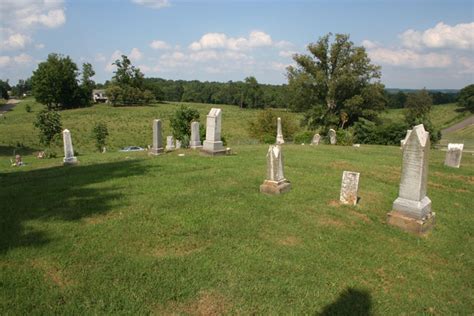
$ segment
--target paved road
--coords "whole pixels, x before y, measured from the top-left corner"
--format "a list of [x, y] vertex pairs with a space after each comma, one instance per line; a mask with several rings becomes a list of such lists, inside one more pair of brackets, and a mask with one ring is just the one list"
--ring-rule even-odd
[[468, 126], [474, 124], [474, 115], [471, 115], [471, 116], [464, 120], [460, 122], [445, 129], [441, 130], [442, 135], [446, 135], [448, 133], [453, 132]]

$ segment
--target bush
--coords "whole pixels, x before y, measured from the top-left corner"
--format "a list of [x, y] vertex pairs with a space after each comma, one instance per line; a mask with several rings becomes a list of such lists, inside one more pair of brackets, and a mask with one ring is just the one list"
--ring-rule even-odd
[[358, 143], [369, 144], [394, 145], [400, 145], [400, 140], [405, 137], [408, 126], [406, 123], [389, 123], [381, 124], [377, 125], [376, 123], [363, 119], [358, 122], [354, 124], [354, 142]]
[[26, 112], [30, 113], [32, 110], [32, 108], [30, 104], [27, 104], [25, 107]]
[[106, 143], [106, 137], [109, 135], [107, 127], [105, 123], [99, 122], [101, 123], [96, 123], [92, 130], [92, 133], [94, 138], [96, 142], [96, 148], [97, 148], [99, 152], [101, 152]]
[[61, 118], [59, 112], [52, 110], [44, 109], [39, 112], [33, 125], [40, 130], [40, 143], [44, 145], [49, 146], [55, 137], [61, 134], [62, 130]]
[[269, 109], [267, 109], [258, 113], [255, 120], [249, 123], [248, 132], [250, 136], [260, 141], [265, 143], [271, 139], [269, 138], [273, 138], [272, 144], [276, 141], [277, 128], [277, 118], [280, 117], [282, 122], [282, 130], [285, 140], [292, 140], [295, 133], [299, 129], [295, 121], [289, 115], [280, 112], [276, 113]]
[[353, 128], [350, 129], [338, 129], [336, 132], [337, 141], [336, 144], [338, 145], [347, 146], [351, 146], [354, 142]]
[[190, 136], [191, 132], [191, 122], [199, 120], [199, 113], [196, 109], [192, 109], [182, 105], [181, 107], [177, 109], [173, 115], [170, 120], [172, 131], [174, 138], [183, 142], [185, 137], [187, 137], [189, 143]]
[[310, 144], [314, 135], [314, 132], [310, 131], [304, 131], [302, 132], [296, 133], [294, 137], [294, 143], [299, 144], [304, 143], [306, 144]]

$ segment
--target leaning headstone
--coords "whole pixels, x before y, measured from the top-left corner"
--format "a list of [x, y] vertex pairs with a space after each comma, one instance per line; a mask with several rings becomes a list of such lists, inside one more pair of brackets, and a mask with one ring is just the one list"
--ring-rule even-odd
[[279, 116], [277, 119], [277, 129], [276, 144], [283, 144], [285, 143], [282, 132], [281, 118]]
[[343, 173], [341, 186], [340, 197], [340, 202], [343, 204], [356, 205], [358, 197], [358, 188], [360, 173], [356, 172], [344, 171]]
[[330, 139], [330, 143], [331, 145], [335, 145], [337, 141], [336, 136], [336, 131], [334, 129], [330, 129], [328, 133]]
[[260, 192], [270, 194], [278, 194], [286, 192], [291, 189], [291, 185], [289, 181], [285, 179], [284, 175], [283, 164], [283, 157], [281, 147], [278, 145], [270, 145], [267, 155], [267, 178], [261, 186], [260, 184]]
[[202, 150], [203, 153], [211, 155], [226, 155], [226, 149], [223, 145], [223, 143], [221, 140], [221, 119], [222, 113], [221, 109], [217, 108], [212, 108], [207, 116], [206, 127], [206, 139], [204, 142]]
[[319, 145], [320, 140], [321, 136], [320, 137], [319, 133], [318, 133], [314, 135], [312, 139], [311, 145]]
[[195, 149], [203, 147], [200, 139], [200, 135], [199, 122], [192, 122], [191, 125], [191, 131], [190, 148]]
[[175, 150], [174, 140], [173, 136], [167, 136], [167, 141], [166, 148], [165, 146], [166, 151], [171, 151]]
[[162, 127], [161, 120], [157, 119], [156, 119], [154, 120], [153, 121], [153, 142], [152, 147], [150, 151], [150, 153], [154, 155], [158, 155], [163, 152], [163, 146]]
[[425, 131], [423, 124], [420, 124], [407, 131], [407, 134], [403, 142], [403, 163], [398, 198], [393, 202], [392, 211], [387, 214], [387, 220], [388, 224], [396, 226], [410, 232], [420, 234], [424, 233], [433, 227], [435, 220], [435, 214], [431, 209], [431, 201], [427, 196], [428, 159], [430, 147], [429, 133]]
[[176, 140], [175, 144], [176, 142], [175, 149], [181, 149], [182, 145], [182, 142], [180, 140], [176, 139]]
[[66, 129], [62, 132], [63, 134], [64, 154], [64, 158], [63, 160], [64, 164], [73, 164], [77, 163], [77, 159], [74, 155], [74, 151], [72, 143], [71, 135], [70, 130]]
[[448, 146], [444, 164], [449, 167], [459, 168], [460, 167], [463, 149], [463, 144], [457, 144], [449, 143]]

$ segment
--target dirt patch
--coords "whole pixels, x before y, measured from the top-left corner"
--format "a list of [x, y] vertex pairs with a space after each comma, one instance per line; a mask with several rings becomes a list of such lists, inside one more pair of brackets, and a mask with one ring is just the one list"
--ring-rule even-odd
[[101, 214], [85, 218], [82, 219], [83, 223], [87, 224], [88, 225], [93, 225], [100, 224], [112, 219], [118, 218], [123, 214], [121, 213], [108, 213], [106, 214]]
[[337, 227], [342, 228], [347, 226], [347, 224], [340, 220], [332, 218], [323, 218], [325, 217], [318, 219], [318, 224], [325, 226]]
[[334, 169], [349, 170], [354, 170], [355, 168], [356, 167], [352, 164], [346, 161], [334, 161], [330, 163], [329, 166]]
[[465, 182], [470, 184], [474, 184], [474, 177], [472, 176], [456, 175], [452, 174], [448, 174], [440, 172], [433, 172], [433, 176], [439, 177], [442, 178], [449, 180], [457, 180]]
[[196, 298], [184, 303], [180, 303], [173, 301], [166, 304], [166, 306], [158, 306], [153, 312], [154, 315], [179, 315], [183, 314], [201, 316], [214, 316], [227, 314], [232, 305], [227, 298], [221, 294], [214, 291], [201, 291]]
[[60, 288], [63, 289], [72, 285], [74, 285], [72, 281], [65, 277], [64, 272], [55, 266], [50, 262], [46, 260], [42, 259], [35, 259], [30, 262], [33, 268], [41, 270], [43, 272], [45, 280], [53, 283]]
[[371, 221], [367, 215], [360, 213], [357, 212], [353, 210], [351, 210], [350, 213], [355, 216], [357, 217], [366, 223], [370, 223]]
[[328, 203], [329, 206], [334, 207], [340, 207], [341, 205], [339, 201], [335, 200], [330, 200]]
[[153, 256], [162, 258], [163, 257], [178, 257], [190, 255], [204, 250], [211, 244], [208, 242], [197, 242], [188, 242], [179, 244], [171, 245], [164, 247], [160, 247], [153, 250], [152, 253]]
[[285, 246], [295, 246], [300, 244], [303, 242], [298, 237], [292, 236], [287, 236], [287, 237], [280, 239], [277, 242], [277, 244]]
[[453, 192], [466, 193], [471, 191], [464, 189], [461, 188], [457, 189], [446, 186], [442, 184], [429, 181], [428, 183], [428, 187], [430, 188], [434, 188], [446, 191]]

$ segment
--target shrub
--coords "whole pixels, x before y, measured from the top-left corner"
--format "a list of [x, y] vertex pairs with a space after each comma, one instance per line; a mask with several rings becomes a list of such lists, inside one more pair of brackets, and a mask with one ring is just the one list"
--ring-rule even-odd
[[54, 110], [43, 109], [43, 110], [39, 112], [33, 125], [40, 130], [40, 143], [44, 145], [49, 146], [55, 137], [57, 137], [62, 131], [62, 127], [60, 114]]
[[310, 131], [305, 131], [297, 133], [296, 133], [294, 137], [294, 143], [298, 144], [303, 143], [308, 144], [312, 142], [312, 137], [313, 139], [314, 132]]
[[254, 120], [249, 123], [248, 132], [251, 137], [257, 139], [261, 142], [267, 142], [272, 136], [273, 140], [272, 143], [274, 143], [276, 139], [277, 127], [277, 118], [280, 117], [282, 122], [282, 130], [285, 140], [292, 140], [295, 133], [299, 129], [295, 121], [288, 115], [284, 113], [276, 113], [270, 109], [266, 109], [266, 110], [259, 112]]
[[199, 120], [199, 113], [196, 109], [192, 109], [182, 105], [181, 107], [177, 109], [173, 115], [170, 120], [172, 131], [174, 138], [183, 142], [185, 135], [187, 138], [189, 143], [190, 136], [191, 132], [191, 125], [190, 127], [192, 121]]
[[369, 144], [394, 145], [400, 145], [400, 140], [405, 137], [408, 126], [406, 123], [389, 123], [381, 124], [377, 125], [376, 123], [363, 119], [362, 119], [354, 125], [354, 142], [358, 143]]
[[92, 130], [92, 133], [94, 138], [96, 142], [96, 148], [97, 148], [100, 153], [105, 145], [106, 141], [106, 137], [109, 135], [107, 127], [105, 123], [99, 122], [101, 123], [96, 123]]
[[353, 130], [352, 128], [350, 129], [339, 129], [336, 131], [337, 143], [335, 144], [345, 146], [350, 146], [353, 144], [354, 140]]
[[26, 112], [30, 113], [32, 110], [32, 108], [30, 104], [27, 104], [25, 107]]

